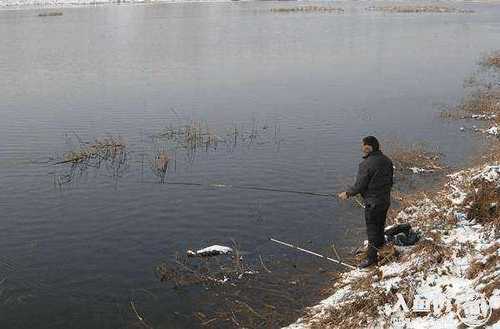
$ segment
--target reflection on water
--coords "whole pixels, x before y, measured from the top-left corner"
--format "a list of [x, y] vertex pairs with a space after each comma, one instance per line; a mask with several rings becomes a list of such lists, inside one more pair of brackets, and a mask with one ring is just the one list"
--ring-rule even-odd
[[[367, 11], [361, 3], [338, 3], [344, 13], [300, 12], [281, 14], [270, 10], [287, 4], [268, 2], [242, 2], [63, 8], [63, 16], [39, 18], [37, 9], [0, 11], [0, 95], [0, 170], [2, 235], [0, 239], [0, 328], [103, 328], [144, 327], [144, 320], [155, 328], [190, 328], [199, 326], [234, 327], [237, 323], [260, 328], [266, 320], [273, 328], [300, 314], [300, 308], [318, 299], [317, 290], [339, 268], [268, 243], [269, 235], [330, 255], [332, 242], [344, 258], [365, 237], [361, 208], [322, 195], [342, 190], [353, 178], [359, 157], [359, 139], [367, 134], [408, 144], [426, 140], [443, 155], [447, 166], [454, 167], [477, 145], [476, 141], [459, 130], [459, 123], [441, 121], [435, 104], [457, 104], [462, 97], [464, 79], [474, 71], [480, 54], [498, 46], [500, 9], [493, 5], [462, 5], [475, 14], [402, 14]], [[246, 264], [260, 273], [239, 280], [236, 285], [211, 286], [204, 283], [174, 288], [172, 282], [159, 282], [155, 268], [161, 264], [176, 265], [176, 253], [213, 244], [231, 245], [233, 239], [239, 244]], [[65, 152], [87, 150], [98, 139], [113, 137], [127, 146], [95, 153], [85, 160], [62, 163]], [[215, 182], [217, 186], [265, 187], [270, 189], [217, 188], [210, 184]], [[317, 194], [282, 193], [278, 190], [320, 192]], [[158, 184], [171, 181], [195, 184]], [[261, 260], [271, 272], [262, 270]]]

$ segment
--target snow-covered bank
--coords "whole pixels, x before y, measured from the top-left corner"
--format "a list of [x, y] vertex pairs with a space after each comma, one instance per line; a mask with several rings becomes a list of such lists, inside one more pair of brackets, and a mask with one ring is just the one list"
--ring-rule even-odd
[[500, 221], [499, 214], [500, 164], [496, 162], [457, 172], [448, 176], [448, 181], [439, 192], [414, 201], [399, 212], [395, 219], [396, 223], [409, 223], [423, 233], [423, 239], [414, 246], [408, 247], [385, 246], [383, 252], [386, 256], [380, 267], [367, 270], [355, 270], [341, 274], [333, 288], [333, 294], [318, 305], [308, 309], [303, 317], [287, 328], [291, 329], [310, 328], [457, 328], [463, 323], [470, 325], [488, 319], [484, 328], [499, 328], [500, 298], [500, 278], [498, 229]]

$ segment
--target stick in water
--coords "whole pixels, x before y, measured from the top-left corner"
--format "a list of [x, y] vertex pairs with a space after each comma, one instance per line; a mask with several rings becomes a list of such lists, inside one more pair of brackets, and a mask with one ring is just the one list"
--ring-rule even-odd
[[322, 258], [327, 260], [344, 266], [351, 269], [356, 269], [356, 267], [354, 266], [338, 260], [333, 259], [311, 251], [293, 245], [273, 238], [269, 238], [270, 241], [298, 250], [312, 255], [317, 257]]

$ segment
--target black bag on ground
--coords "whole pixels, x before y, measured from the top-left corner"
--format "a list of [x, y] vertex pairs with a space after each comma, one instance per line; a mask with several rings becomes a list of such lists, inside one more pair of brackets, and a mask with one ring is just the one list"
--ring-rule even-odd
[[410, 246], [415, 244], [420, 238], [421, 232], [416, 232], [412, 229], [410, 225], [406, 223], [402, 224], [394, 225], [386, 229], [384, 233], [386, 237], [386, 241], [391, 242], [398, 246]]

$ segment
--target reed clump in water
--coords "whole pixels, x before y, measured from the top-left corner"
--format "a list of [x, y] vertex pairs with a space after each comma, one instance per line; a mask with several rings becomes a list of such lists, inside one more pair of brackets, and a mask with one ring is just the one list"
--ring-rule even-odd
[[64, 153], [62, 161], [58, 162], [58, 164], [67, 163], [81, 163], [88, 162], [94, 160], [106, 160], [112, 158], [114, 158], [126, 148], [125, 142], [121, 138], [108, 137], [100, 139], [96, 139], [93, 143], [87, 144], [81, 143], [80, 148], [76, 150], [71, 151]]
[[271, 8], [271, 12], [285, 13], [304, 12], [326, 12], [343, 13], [344, 9], [343, 8], [324, 6], [314, 6], [309, 6], [287, 7], [283, 7]]
[[176, 143], [180, 147], [188, 149], [194, 149], [202, 147], [208, 148], [211, 147], [216, 147], [217, 143], [217, 137], [215, 134], [214, 130], [210, 129], [207, 124], [198, 121], [194, 121], [189, 124], [177, 128], [169, 127], [156, 136]]
[[161, 154], [156, 151], [152, 163], [152, 167], [154, 174], [160, 177], [164, 177], [167, 170], [172, 162], [176, 168], [176, 163], [177, 154], [184, 155], [188, 163], [193, 163], [197, 154], [201, 151], [216, 151], [220, 147], [230, 152], [234, 151], [237, 145], [243, 145], [250, 146], [274, 143], [278, 152], [282, 140], [280, 137], [280, 129], [278, 124], [275, 125], [273, 130], [268, 124], [260, 124], [254, 119], [250, 127], [240, 126], [234, 126], [228, 129], [216, 131], [203, 121], [192, 121], [187, 124], [176, 126], [169, 126], [153, 136], [156, 150], [160, 149], [165, 153]]
[[166, 175], [172, 161], [172, 158], [168, 152], [164, 150], [159, 150], [161, 151], [158, 151], [153, 160], [151, 163], [151, 168], [153, 172], [154, 175], [160, 178], [160, 182], [163, 183], [165, 182]]
[[[128, 157], [127, 146], [124, 140], [118, 137], [108, 137], [97, 139], [93, 142], [85, 142], [78, 136], [76, 136], [80, 145], [63, 154], [63, 159], [53, 164], [62, 166], [62, 173], [55, 174], [54, 179], [54, 184], [60, 187], [66, 184], [73, 182], [75, 178], [84, 174], [90, 168], [94, 168], [98, 169], [104, 166], [114, 179], [121, 177], [128, 168]], [[73, 144], [70, 138], [68, 138], [68, 143]]]
[[394, 6], [380, 6], [378, 7], [374, 6], [367, 8], [367, 10], [374, 11], [386, 12], [391, 13], [471, 13], [474, 11], [444, 6], [430, 5], [419, 6], [417, 5], [396, 5]]

